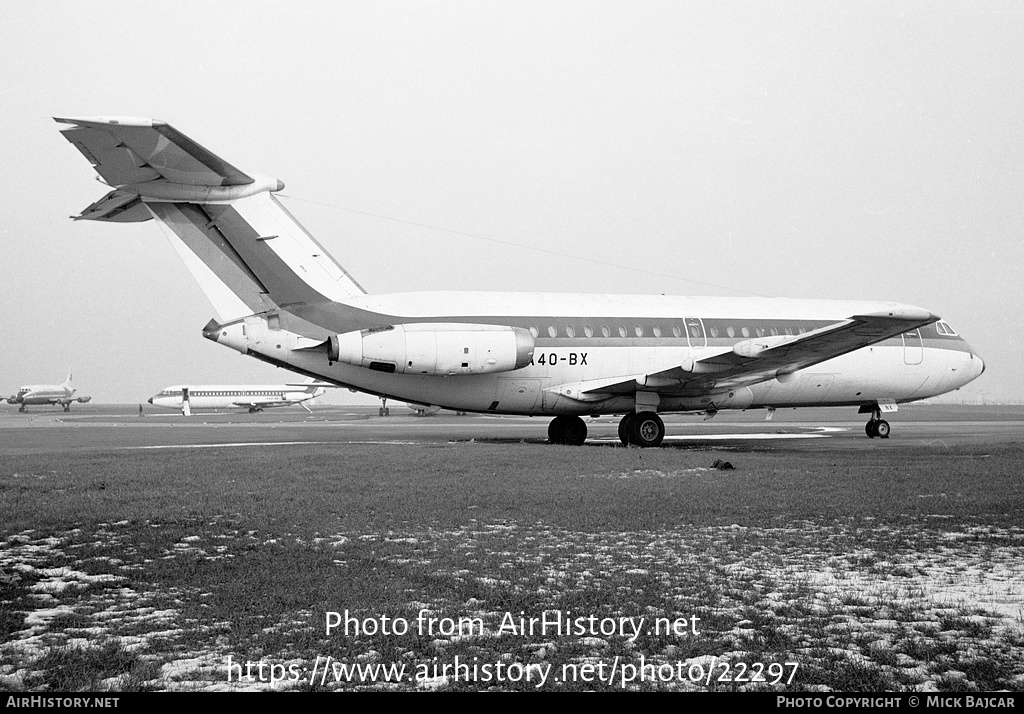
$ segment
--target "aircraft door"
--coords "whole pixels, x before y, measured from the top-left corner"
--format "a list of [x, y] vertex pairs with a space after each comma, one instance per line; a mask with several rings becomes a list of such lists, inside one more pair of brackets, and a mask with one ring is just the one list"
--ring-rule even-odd
[[914, 365], [921, 364], [923, 360], [923, 344], [920, 330], [917, 329], [903, 334], [904, 350], [904, 355], [905, 363], [909, 365]]
[[684, 320], [687, 337], [689, 345], [692, 349], [700, 349], [707, 347], [707, 339], [703, 323], [700, 318], [690, 317]]

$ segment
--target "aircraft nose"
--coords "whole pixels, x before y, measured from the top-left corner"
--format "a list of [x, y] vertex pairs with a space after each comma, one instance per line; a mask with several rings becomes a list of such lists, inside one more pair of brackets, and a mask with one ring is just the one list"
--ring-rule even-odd
[[153, 404], [153, 399], [152, 397], [147, 400], [149, 404]]

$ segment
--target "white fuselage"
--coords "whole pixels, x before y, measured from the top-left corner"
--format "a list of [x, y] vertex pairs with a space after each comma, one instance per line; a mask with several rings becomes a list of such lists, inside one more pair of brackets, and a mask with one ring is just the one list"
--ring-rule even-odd
[[186, 389], [191, 410], [207, 410], [241, 408], [266, 408], [299, 404], [322, 394], [323, 389], [311, 390], [292, 385], [280, 384], [276, 385], [176, 385], [165, 388], [147, 401], [157, 407], [179, 410], [182, 409]]
[[28, 385], [20, 388], [16, 395], [8, 399], [8, 403], [26, 405], [57, 404], [71, 399], [75, 389], [65, 385]]
[[[587, 394], [588, 385], [639, 377], [731, 351], [736, 344], [755, 337], [797, 335], [858, 315], [903, 307], [885, 302], [659, 296], [433, 292], [361, 296], [343, 304], [382, 315], [395, 324], [467, 322], [512, 326], [529, 330], [536, 340], [532, 362], [522, 368], [494, 374], [456, 374], [448, 376], [385, 373], [329, 360], [324, 353], [308, 349], [312, 341], [283, 329], [270, 330], [264, 317], [255, 316], [223, 325], [213, 339], [258, 358], [369, 393], [457, 410], [513, 414], [592, 414], [629, 412], [637, 407], [636, 395]], [[822, 405], [869, 405], [915, 401], [956, 389], [980, 375], [985, 364], [953, 330], [933, 324], [775, 379], [717, 392], [688, 392], [684, 386], [672, 393], [661, 390], [658, 412]]]

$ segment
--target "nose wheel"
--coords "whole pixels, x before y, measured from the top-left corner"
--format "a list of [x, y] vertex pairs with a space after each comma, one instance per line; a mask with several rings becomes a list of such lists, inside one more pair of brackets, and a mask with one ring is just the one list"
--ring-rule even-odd
[[878, 438], [887, 439], [890, 435], [890, 426], [888, 422], [881, 418], [881, 412], [877, 410], [872, 413], [872, 418], [866, 424], [865, 429], [866, 435], [870, 438]]

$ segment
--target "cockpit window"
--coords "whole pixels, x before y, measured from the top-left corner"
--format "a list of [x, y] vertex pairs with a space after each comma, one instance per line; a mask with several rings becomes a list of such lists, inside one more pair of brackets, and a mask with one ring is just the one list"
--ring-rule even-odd
[[948, 324], [943, 321], [939, 321], [936, 325], [936, 328], [939, 334], [949, 336], [957, 336], [957, 334]]

